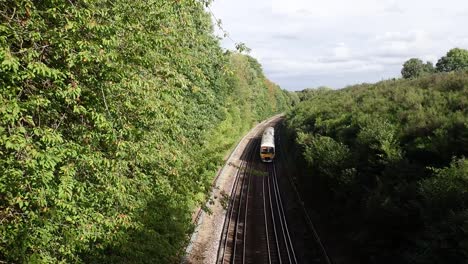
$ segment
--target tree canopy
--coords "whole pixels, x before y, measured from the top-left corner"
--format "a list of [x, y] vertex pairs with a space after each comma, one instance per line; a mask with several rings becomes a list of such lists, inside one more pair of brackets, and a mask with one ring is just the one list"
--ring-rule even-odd
[[407, 79], [419, 77], [425, 74], [428, 74], [434, 72], [434, 68], [432, 63], [427, 61], [425, 65], [422, 60], [415, 58], [411, 58], [403, 64], [403, 67], [401, 71], [402, 76]]
[[288, 109], [291, 102], [290, 95], [266, 79], [253, 59], [237, 53], [224, 53], [214, 33], [210, 15], [204, 10], [210, 1], [185, 0], [175, 1], [117, 0], [89, 1], [45, 0], [0, 1], [0, 263], [173, 263], [179, 260], [192, 228], [191, 215], [196, 206], [204, 203], [213, 178], [226, 153], [254, 123], [266, 117]]
[[415, 78], [431, 73], [436, 72], [447, 72], [463, 70], [468, 70], [468, 50], [459, 48], [453, 48], [444, 56], [437, 61], [435, 69], [432, 63], [428, 61], [424, 64], [422, 60], [417, 58], [412, 58], [406, 61], [403, 65], [401, 72], [402, 76], [406, 79]]
[[468, 69], [468, 50], [459, 48], [454, 48], [449, 51], [446, 55], [439, 59], [436, 65], [437, 71], [442, 72], [447, 72], [461, 70]]
[[347, 246], [355, 249], [355, 253], [363, 263], [465, 263], [468, 255], [466, 222], [468, 224], [468, 71], [459, 71], [455, 73], [436, 73], [408, 80], [390, 80], [377, 83], [352, 86], [341, 90], [321, 90], [301, 92], [303, 100], [286, 115], [287, 129], [295, 146], [288, 154], [295, 163], [292, 168], [300, 171], [293, 172], [303, 192], [303, 197], [312, 204], [311, 208], [318, 210], [315, 214], [323, 217], [332, 228], [340, 230], [342, 237], [352, 241]]

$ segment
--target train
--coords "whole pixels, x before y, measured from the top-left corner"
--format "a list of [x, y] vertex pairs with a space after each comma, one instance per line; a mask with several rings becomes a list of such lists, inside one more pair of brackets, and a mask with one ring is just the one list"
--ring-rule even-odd
[[275, 156], [275, 151], [274, 132], [274, 128], [272, 127], [267, 127], [264, 131], [262, 136], [260, 148], [260, 157], [263, 162], [273, 162], [273, 160]]

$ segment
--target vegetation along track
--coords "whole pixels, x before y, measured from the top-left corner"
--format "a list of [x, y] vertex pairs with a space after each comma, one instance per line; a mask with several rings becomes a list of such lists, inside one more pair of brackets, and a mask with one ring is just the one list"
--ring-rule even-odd
[[[219, 245], [217, 263], [331, 263], [328, 258], [313, 227], [307, 217], [300, 201], [294, 192], [290, 181], [280, 182], [279, 178], [281, 174], [275, 163], [261, 163], [258, 153], [261, 133], [266, 126], [276, 126], [276, 122], [272, 122], [263, 127], [249, 142], [244, 152], [239, 165], [229, 204]], [[277, 141], [277, 151], [279, 159], [275, 162], [281, 162], [279, 135]], [[280, 190], [286, 183], [287, 191]]]

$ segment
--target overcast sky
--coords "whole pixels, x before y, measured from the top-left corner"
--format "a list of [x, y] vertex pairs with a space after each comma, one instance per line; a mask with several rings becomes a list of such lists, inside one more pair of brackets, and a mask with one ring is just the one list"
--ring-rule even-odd
[[[453, 47], [468, 48], [468, 0], [320, 0], [215, 0], [211, 8], [216, 17], [222, 20], [222, 25], [235, 42], [244, 42], [252, 50], [251, 55], [260, 61], [268, 78], [288, 90], [300, 90], [324, 85], [335, 88], [341, 88], [347, 85], [365, 82], [372, 82], [400, 76], [401, 65], [409, 58], [415, 57], [431, 61], [435, 64], [437, 60]], [[223, 39], [222, 44], [224, 48], [235, 49], [232, 40]]]

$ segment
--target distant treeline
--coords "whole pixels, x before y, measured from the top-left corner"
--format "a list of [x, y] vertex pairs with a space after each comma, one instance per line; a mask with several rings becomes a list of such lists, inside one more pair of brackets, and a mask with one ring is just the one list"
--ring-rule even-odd
[[296, 144], [297, 167], [303, 167], [302, 176], [298, 178], [305, 198], [317, 209], [321, 219], [342, 234], [362, 263], [465, 263], [468, 258], [468, 157], [468, 70], [446, 73], [435, 73], [409, 80], [390, 80], [377, 83], [353, 86], [340, 90], [321, 89], [315, 90], [305, 90], [299, 93], [302, 100], [287, 116], [287, 128]]
[[436, 64], [436, 68], [431, 62], [427, 61], [425, 64], [421, 59], [416, 58], [412, 58], [406, 61], [403, 65], [401, 72], [403, 78], [416, 78], [424, 75], [429, 74], [436, 72], [448, 72], [455, 71], [464, 70], [468, 69], [468, 50], [459, 48], [453, 48], [444, 56], [439, 59]]
[[183, 0], [123, 1], [49, 0], [45, 1], [18, 0], [0, 2], [0, 262], [13, 263], [177, 263], [192, 228], [191, 212], [206, 199], [206, 194], [211, 188], [211, 182], [226, 153], [255, 122], [290, 108], [292, 96], [264, 78], [260, 65], [251, 57], [222, 50], [214, 34], [210, 15], [204, 10], [210, 1]]

